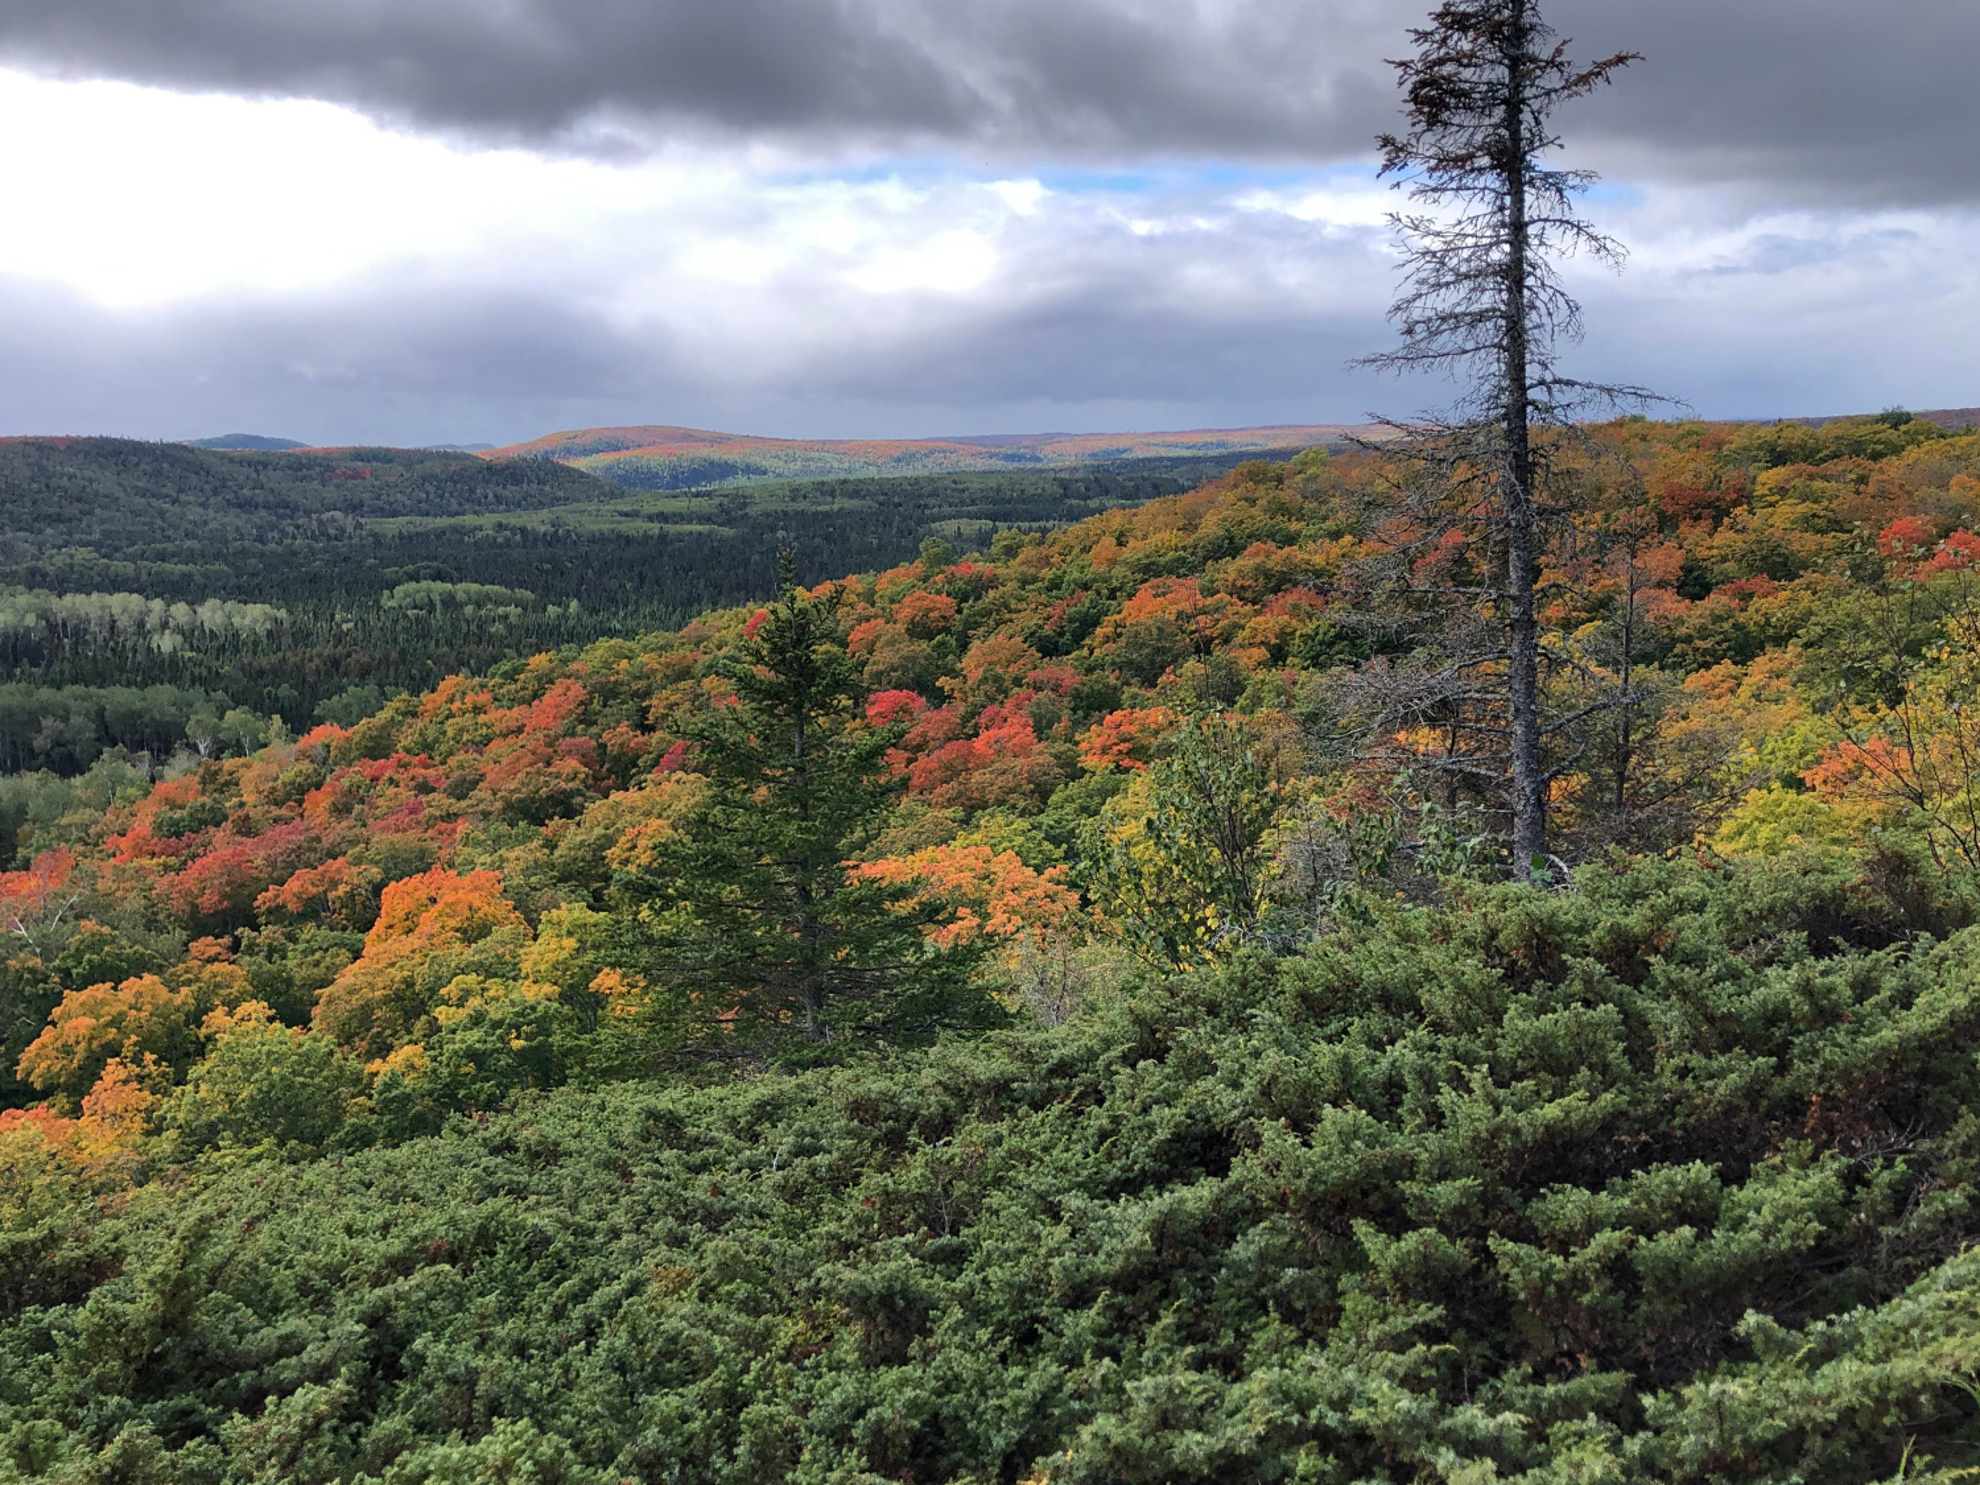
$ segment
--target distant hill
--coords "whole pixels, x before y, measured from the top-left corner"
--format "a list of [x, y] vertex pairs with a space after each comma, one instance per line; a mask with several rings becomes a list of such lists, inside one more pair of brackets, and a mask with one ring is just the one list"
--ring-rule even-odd
[[302, 449], [309, 446], [299, 441], [242, 433], [234, 433], [215, 437], [183, 441], [183, 446], [210, 450], [274, 452]]
[[[102, 745], [170, 746], [127, 724], [92, 721], [90, 695], [63, 689], [166, 685], [188, 710], [210, 693], [264, 715], [280, 711], [298, 731], [347, 691], [425, 690], [447, 673], [483, 673], [518, 656], [652, 630], [776, 591], [780, 549], [792, 550], [806, 582], [911, 562], [929, 536], [940, 536], [962, 552], [988, 549], [1000, 531], [1050, 529], [1112, 508], [1184, 492], [1258, 454], [782, 483], [689, 492], [628, 490], [549, 459], [479, 459], [472, 454], [384, 449], [220, 451], [110, 439], [0, 439], [0, 782], [9, 766], [87, 767]], [[41, 591], [82, 597], [78, 612], [156, 625], [127, 595], [196, 606], [209, 599], [274, 607], [287, 616], [274, 630], [213, 631], [182, 614], [168, 649], [136, 631], [58, 633]], [[0, 871], [12, 832], [0, 816]]]
[[1159, 459], [1221, 457], [1255, 451], [1262, 454], [1342, 442], [1347, 437], [1378, 432], [1370, 426], [1329, 424], [1152, 433], [996, 435], [912, 440], [790, 440], [654, 425], [572, 430], [495, 450], [493, 456], [535, 458], [573, 465], [624, 487], [669, 490], [755, 482], [1055, 468]]
[[292, 539], [314, 524], [352, 517], [479, 515], [546, 508], [601, 499], [618, 493], [581, 470], [543, 460], [482, 458], [473, 454], [368, 448], [289, 451], [229, 451], [111, 438], [0, 438], [0, 545], [35, 548], [86, 547], [108, 550], [159, 542]]
[[[1926, 421], [1955, 433], [1980, 426], [1980, 408], [1965, 408], [1906, 411], [1910, 417]], [[1819, 427], [1831, 424], [1861, 422], [1884, 414], [1853, 413], [1853, 414], [1796, 417], [1778, 420]], [[1742, 422], [1762, 423], [1776, 421], [1772, 419], [1749, 419]]]

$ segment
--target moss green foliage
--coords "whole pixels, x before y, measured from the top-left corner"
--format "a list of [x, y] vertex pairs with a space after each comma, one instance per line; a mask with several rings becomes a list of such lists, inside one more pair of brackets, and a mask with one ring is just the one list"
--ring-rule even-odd
[[1865, 948], [1836, 930], [1858, 910], [1843, 879], [1782, 863], [1735, 872], [1649, 865], [1587, 873], [1575, 894], [1480, 888], [1450, 912], [1396, 912], [1283, 961], [1245, 956], [1220, 973], [1158, 982], [1075, 1022], [828, 1069], [695, 1086], [573, 1089], [434, 1138], [301, 1164], [267, 1155], [195, 1166], [175, 1195], [11, 1219], [0, 1272], [0, 1469], [64, 1480], [757, 1480], [1352, 1481], [1453, 1479], [1853, 1482], [1951, 1473], [1979, 1461], [1980, 1312], [1966, 1243], [1974, 1222], [1980, 941]]

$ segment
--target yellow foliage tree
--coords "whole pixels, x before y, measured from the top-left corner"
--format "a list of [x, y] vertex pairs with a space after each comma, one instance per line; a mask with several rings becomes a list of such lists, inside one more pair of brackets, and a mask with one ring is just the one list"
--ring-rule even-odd
[[196, 999], [192, 988], [175, 989], [155, 974], [128, 978], [119, 985], [100, 984], [68, 992], [50, 1016], [48, 1027], [25, 1049], [18, 1063], [18, 1075], [71, 1113], [97, 1084], [112, 1060], [141, 1065], [147, 1057], [166, 1064], [188, 1061], [195, 1045]]
[[[1969, 549], [1950, 540], [1885, 602], [1876, 627], [1891, 636], [1888, 686], [1892, 702], [1858, 711], [1849, 738], [1836, 743], [1806, 774], [1806, 780], [1825, 801], [1871, 807], [1918, 834], [1944, 872], [1980, 873], [1980, 572]], [[1910, 639], [1921, 632], [1932, 637], [1915, 656]]]

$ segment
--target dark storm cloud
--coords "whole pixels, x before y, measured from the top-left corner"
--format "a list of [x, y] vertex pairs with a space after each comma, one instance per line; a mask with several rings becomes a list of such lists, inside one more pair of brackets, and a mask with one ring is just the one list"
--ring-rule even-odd
[[13, 0], [0, 20], [0, 57], [71, 75], [108, 75], [167, 86], [335, 99], [396, 121], [527, 141], [585, 145], [618, 125], [660, 124], [839, 144], [954, 141], [1108, 149], [1280, 149], [1295, 138], [1330, 150], [1360, 139], [1357, 117], [1374, 80], [1311, 65], [1320, 47], [1296, 34], [1297, 7], [1270, 0], [1231, 0], [1201, 16], [1188, 4], [1035, 0], [561, 0]]
[[[1386, 67], [1428, 0], [507, 0], [11, 0], [0, 20], [0, 59], [72, 75], [109, 75], [175, 87], [329, 98], [406, 125], [529, 143], [596, 149], [676, 131], [762, 137], [819, 149], [949, 147], [1085, 157], [1207, 153], [1308, 160], [1360, 153], [1395, 109]], [[1980, 190], [1980, 153], [1972, 145], [1970, 58], [1980, 51], [1980, 7], [1971, 0], [1653, 0], [1556, 0], [1549, 15], [1588, 52], [1629, 46], [1647, 55], [1621, 87], [1584, 107], [1575, 131], [1639, 173], [1778, 182], [1798, 190], [1903, 200], [1965, 199]]]
[[1980, 157], [1972, 100], [1972, 58], [1980, 53], [1980, 4], [1965, 0], [1649, 0], [1567, 0], [1549, 8], [1561, 30], [1574, 35], [1583, 56], [1625, 48], [1645, 54], [1614, 87], [1579, 108], [1576, 135], [1621, 147], [1611, 173], [1632, 168], [1685, 181], [1756, 182], [1819, 198], [1885, 203], [1969, 202], [1980, 198]]

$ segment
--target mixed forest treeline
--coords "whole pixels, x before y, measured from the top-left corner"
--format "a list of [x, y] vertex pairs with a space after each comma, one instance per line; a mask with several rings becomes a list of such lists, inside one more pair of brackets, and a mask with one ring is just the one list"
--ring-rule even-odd
[[[1247, 465], [1198, 489], [962, 552], [935, 535], [912, 562], [805, 586], [786, 559], [773, 599], [465, 673], [343, 719], [182, 754], [156, 773], [120, 756], [8, 786], [13, 869], [0, 883], [12, 951], [0, 980], [0, 1475], [71, 1480], [1624, 1480], [1949, 1479], [1980, 1464], [1980, 1310], [1973, 1305], [1980, 1016], [1980, 437], [1895, 414], [1810, 428], [1621, 420], [1546, 436], [1576, 500], [1540, 530], [1549, 852], [1530, 885], [1508, 885], [1503, 691], [1483, 661], [1452, 683], [1450, 593], [1495, 559], [1489, 532], [1420, 529], [1406, 467], [1378, 450]], [[440, 579], [403, 579], [406, 613], [451, 613]]]
[[1049, 472], [823, 481], [646, 500], [553, 461], [400, 450], [221, 452], [112, 439], [0, 440], [0, 770], [78, 773], [108, 749], [164, 757], [193, 738], [186, 724], [240, 709], [299, 733], [320, 720], [351, 720], [389, 693], [426, 690], [450, 673], [484, 672], [510, 657], [683, 622], [702, 611], [774, 592], [776, 548], [791, 545], [811, 570], [841, 572], [893, 565], [933, 534], [978, 541], [1003, 528], [1046, 529], [1112, 506], [1180, 492], [1238, 459], [1160, 458]]

